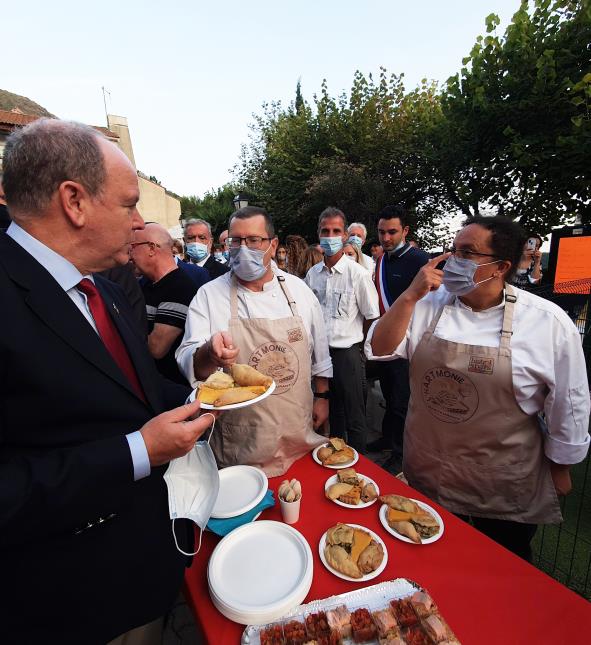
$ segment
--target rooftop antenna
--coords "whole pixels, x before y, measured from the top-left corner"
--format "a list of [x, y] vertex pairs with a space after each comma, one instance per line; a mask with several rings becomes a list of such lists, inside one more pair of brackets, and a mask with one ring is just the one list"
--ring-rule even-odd
[[103, 99], [105, 112], [106, 122], [108, 128], [108, 117], [106, 101], [106, 96], [108, 93], [110, 101], [111, 99], [111, 94], [103, 85], [102, 87]]

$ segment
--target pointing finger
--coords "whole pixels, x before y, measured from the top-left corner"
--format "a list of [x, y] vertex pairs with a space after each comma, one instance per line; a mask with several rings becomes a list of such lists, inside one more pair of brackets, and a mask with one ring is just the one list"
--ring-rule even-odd
[[429, 261], [428, 263], [430, 267], [436, 267], [439, 263], [448, 259], [452, 254], [451, 252], [446, 252], [430, 260]]

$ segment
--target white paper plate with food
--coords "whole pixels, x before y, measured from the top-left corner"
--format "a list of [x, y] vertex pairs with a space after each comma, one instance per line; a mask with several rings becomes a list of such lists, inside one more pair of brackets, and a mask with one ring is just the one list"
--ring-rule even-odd
[[264, 472], [258, 468], [246, 465], [236, 465], [219, 470], [220, 486], [218, 496], [211, 517], [217, 519], [232, 518], [247, 512], [259, 504], [264, 497], [268, 489], [268, 479]]
[[[387, 497], [395, 497], [410, 502], [415, 505], [415, 509], [404, 510], [400, 508], [394, 508], [387, 503], [383, 503], [379, 511], [379, 518], [386, 531], [401, 541], [413, 544], [430, 544], [437, 541], [443, 536], [444, 530], [443, 520], [437, 511], [429, 505], [419, 500], [397, 496], [383, 496], [379, 499], [384, 502]], [[404, 502], [401, 506], [409, 506]], [[401, 504], [393, 504], [399, 506]]]
[[236, 622], [261, 624], [276, 619], [300, 603], [306, 596], [311, 586], [313, 574], [313, 556], [306, 539], [294, 528], [281, 522], [263, 520], [241, 526], [222, 539], [213, 551], [208, 564], [208, 581], [210, 593], [215, 605], [223, 614]]
[[359, 456], [358, 452], [353, 448], [347, 445], [343, 439], [339, 438], [329, 438], [328, 443], [318, 446], [312, 453], [313, 460], [320, 465], [333, 469], [338, 469], [347, 468], [357, 463]]
[[252, 367], [245, 364], [235, 364], [230, 367], [230, 373], [219, 370], [210, 375], [205, 381], [198, 383], [198, 387], [190, 394], [190, 401], [197, 399], [201, 401], [201, 408], [207, 410], [232, 410], [250, 406], [263, 400], [274, 392], [276, 385], [273, 379]]
[[325, 482], [325, 496], [336, 504], [345, 508], [361, 509], [369, 507], [376, 502], [379, 495], [379, 488], [376, 482], [364, 474], [359, 474], [352, 468], [341, 469], [338, 474], [331, 477]]
[[321, 538], [319, 544], [319, 553], [321, 561], [328, 570], [336, 576], [342, 579], [354, 582], [365, 582], [373, 579], [382, 573], [387, 564], [388, 554], [386, 546], [382, 539], [374, 532], [367, 528], [360, 525], [348, 523], [347, 524], [339, 523], [326, 531]]

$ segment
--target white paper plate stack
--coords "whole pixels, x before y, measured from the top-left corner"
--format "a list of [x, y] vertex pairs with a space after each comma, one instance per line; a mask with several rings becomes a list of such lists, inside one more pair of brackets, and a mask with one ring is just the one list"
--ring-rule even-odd
[[294, 528], [281, 522], [262, 521], [245, 525], [235, 530], [221, 540], [211, 555], [208, 566], [208, 584], [213, 603], [220, 612], [229, 619], [242, 624], [262, 624], [275, 620], [302, 602], [311, 587], [313, 572], [313, 560], [311, 550], [305, 538]]

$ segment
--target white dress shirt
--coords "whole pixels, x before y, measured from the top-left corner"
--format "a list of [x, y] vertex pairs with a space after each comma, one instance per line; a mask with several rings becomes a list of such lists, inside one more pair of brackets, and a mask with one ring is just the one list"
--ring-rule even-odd
[[[303, 281], [274, 267], [275, 276], [272, 281], [264, 284], [263, 291], [251, 291], [239, 284], [237, 288], [238, 306], [238, 316], [242, 318], [263, 318], [269, 320], [285, 318], [293, 315], [276, 276], [283, 276], [287, 287], [296, 304], [297, 312], [301, 316], [308, 336], [312, 365], [311, 376], [332, 377], [332, 367], [322, 313], [318, 301]], [[206, 284], [198, 290], [189, 307], [183, 339], [175, 354], [180, 370], [196, 388], [193, 367], [193, 353], [216, 333], [228, 330], [230, 315], [230, 290], [233, 272], [229, 272]], [[245, 360], [245, 356], [238, 359]]]
[[[518, 405], [528, 416], [545, 411], [548, 433], [545, 438], [545, 455], [553, 461], [562, 464], [573, 464], [582, 461], [587, 453], [590, 439], [588, 431], [590, 404], [585, 362], [580, 334], [566, 313], [557, 305], [516, 287], [517, 302], [514, 307], [513, 332], [511, 339], [513, 386]], [[453, 342], [491, 347], [498, 347], [505, 303], [477, 313], [456, 298], [442, 314], [434, 331], [436, 337]], [[370, 328], [365, 346], [366, 357], [372, 360], [390, 360], [401, 357], [411, 359], [424, 333], [440, 309], [451, 297], [443, 286], [430, 293], [417, 303], [404, 339], [390, 356], [373, 356], [371, 345], [375, 324]]]
[[373, 277], [375, 270], [375, 263], [372, 257], [362, 253], [361, 256], [361, 262], [362, 266], [368, 270], [372, 276]]
[[371, 278], [371, 274], [359, 264], [343, 255], [331, 269], [323, 261], [311, 267], [304, 280], [315, 294], [322, 308], [330, 347], [337, 348], [348, 348], [363, 340], [363, 321], [378, 318], [380, 314], [377, 292]]
[[197, 262], [194, 262], [196, 265], [203, 268], [205, 263], [207, 262], [211, 254], [209, 252], [203, 259]]
[[[32, 236], [13, 221], [9, 226], [6, 233], [45, 268], [71, 299], [94, 330], [98, 334], [96, 325], [88, 305], [86, 295], [77, 289], [77, 285], [84, 277], [95, 283], [92, 275], [83, 276], [73, 264]], [[141, 433], [139, 430], [126, 435], [132, 458], [134, 473], [134, 481], [150, 475], [151, 470], [148, 453]]]

